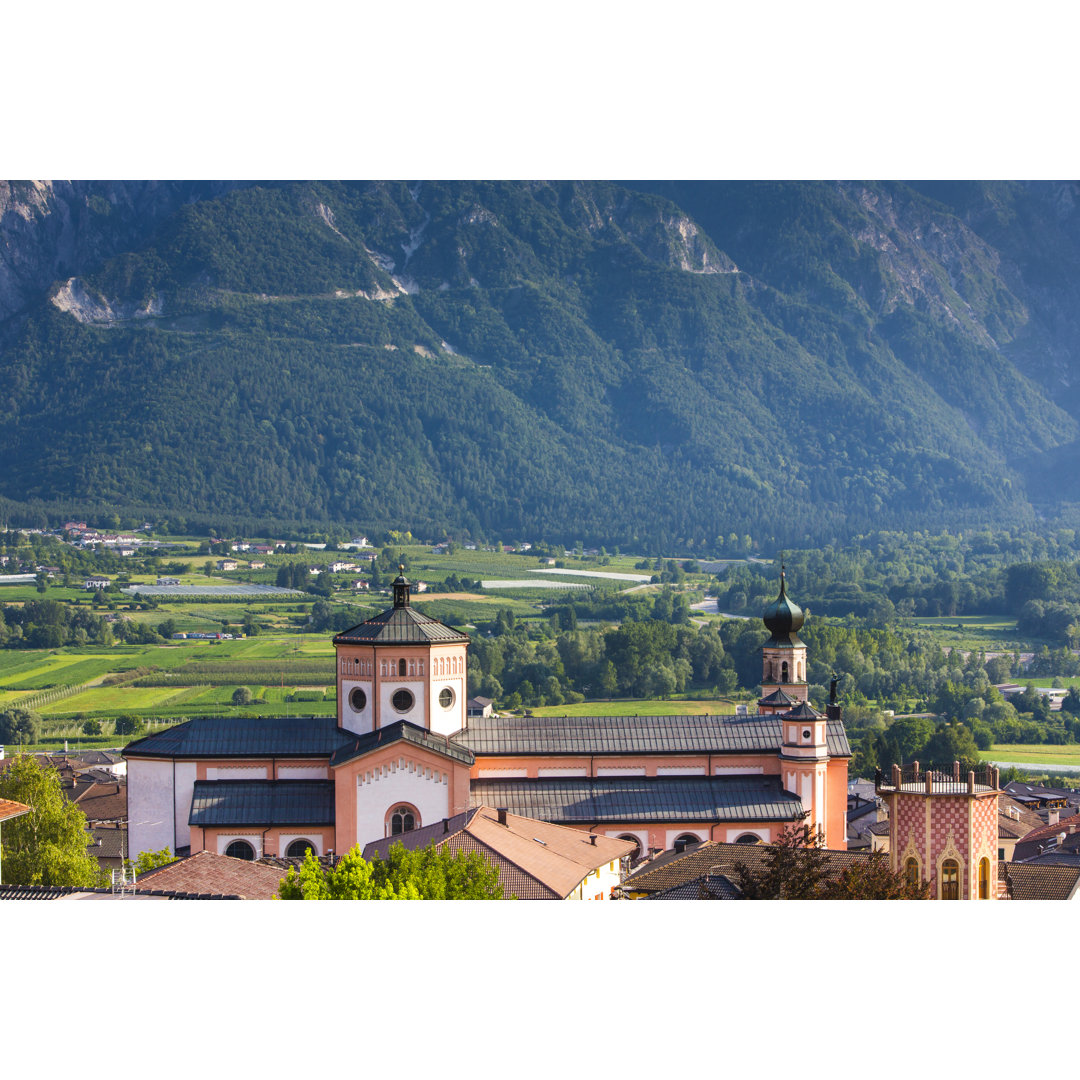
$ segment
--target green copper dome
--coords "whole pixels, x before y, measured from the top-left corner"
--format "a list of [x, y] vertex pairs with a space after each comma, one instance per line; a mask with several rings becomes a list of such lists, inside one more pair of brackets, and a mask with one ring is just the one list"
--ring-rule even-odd
[[771, 643], [780, 642], [794, 644], [799, 643], [798, 638], [793, 637], [802, 626], [804, 621], [804, 614], [801, 608], [787, 597], [785, 575], [782, 568], [780, 592], [776, 600], [765, 609], [762, 618], [765, 626], [771, 633]]

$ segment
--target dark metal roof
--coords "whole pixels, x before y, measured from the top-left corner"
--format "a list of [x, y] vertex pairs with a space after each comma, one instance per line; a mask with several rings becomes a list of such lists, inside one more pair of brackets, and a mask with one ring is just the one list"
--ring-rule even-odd
[[227, 826], [333, 825], [335, 820], [334, 801], [334, 785], [332, 781], [286, 780], [269, 781], [255, 780], [195, 781], [188, 824], [201, 827]]
[[[480, 755], [692, 753], [738, 753], [777, 752], [781, 746], [781, 722], [778, 716], [739, 718], [725, 716], [679, 715], [655, 716], [538, 717], [534, 718], [500, 717], [470, 718], [467, 727], [452, 737], [451, 741]], [[828, 721], [828, 751], [831, 756], [850, 756], [851, 752], [842, 721]]]
[[335, 636], [333, 644], [367, 644], [468, 643], [468, 635], [419, 612], [410, 606], [395, 606]]
[[821, 719], [823, 715], [806, 702], [802, 702], [794, 708], [780, 715], [784, 719], [809, 720]]
[[741, 889], [723, 874], [704, 874], [690, 881], [673, 886], [665, 890], [649, 895], [646, 899], [653, 900], [739, 900], [742, 895]]
[[402, 720], [365, 734], [345, 733], [348, 739], [334, 752], [330, 764], [336, 766], [377, 749], [402, 740], [427, 749], [471, 766], [475, 760], [474, 754], [468, 749], [444, 737], [406, 721]]
[[335, 716], [262, 718], [240, 717], [200, 717], [130, 743], [124, 750], [124, 757], [165, 757], [184, 758], [273, 756], [306, 757], [327, 757], [352, 737], [351, 733], [338, 729]]
[[770, 694], [760, 699], [759, 704], [764, 705], [781, 705], [788, 706], [797, 704], [797, 699], [790, 697], [782, 688], [778, 688]]
[[559, 824], [590, 824], [602, 822], [799, 821], [805, 812], [799, 797], [782, 789], [779, 777], [753, 776], [712, 777], [690, 776], [659, 777], [635, 777], [559, 778], [531, 780], [505, 779], [473, 779], [470, 789], [470, 804], [503, 807], [516, 814]]

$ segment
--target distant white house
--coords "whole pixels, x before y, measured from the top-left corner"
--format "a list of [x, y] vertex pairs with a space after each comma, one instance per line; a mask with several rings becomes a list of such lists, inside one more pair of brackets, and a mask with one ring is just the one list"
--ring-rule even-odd
[[84, 589], [95, 591], [99, 589], [105, 589], [111, 587], [111, 579], [100, 577], [93, 578], [87, 578], [84, 583]]

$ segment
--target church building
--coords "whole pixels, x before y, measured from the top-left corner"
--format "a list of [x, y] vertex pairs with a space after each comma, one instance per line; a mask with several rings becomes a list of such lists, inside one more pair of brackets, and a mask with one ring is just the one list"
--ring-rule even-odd
[[410, 604], [410, 583], [401, 575], [393, 582], [393, 607], [336, 636], [337, 717], [201, 717], [131, 743], [126, 749], [131, 851], [188, 849], [248, 858], [335, 853], [438, 823], [482, 806], [632, 842], [637, 856], [699, 840], [749, 843], [772, 842], [784, 828], [804, 821], [821, 830], [828, 848], [845, 848], [847, 761], [851, 753], [834, 693], [823, 715], [807, 701], [806, 645], [798, 638], [804, 614], [788, 597], [782, 573], [779, 597], [762, 616], [771, 635], [763, 648], [762, 697], [754, 714], [730, 716], [469, 717], [467, 709], [467, 635], [421, 613]]

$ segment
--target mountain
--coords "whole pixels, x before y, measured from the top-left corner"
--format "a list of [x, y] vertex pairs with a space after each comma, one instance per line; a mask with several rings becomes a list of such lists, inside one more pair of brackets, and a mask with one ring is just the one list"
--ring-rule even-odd
[[765, 544], [823, 543], [881, 526], [905, 529], [1074, 521], [1079, 500], [1080, 390], [1072, 358], [1080, 355], [1080, 221], [1077, 184], [813, 183], [89, 183], [0, 185], [0, 423], [5, 436], [0, 513], [14, 521], [67, 512], [151, 516], [233, 529], [265, 523], [480, 534], [717, 551], [732, 532]]

